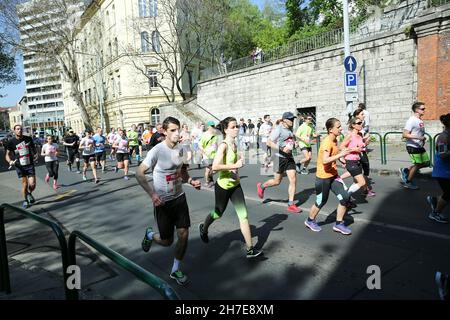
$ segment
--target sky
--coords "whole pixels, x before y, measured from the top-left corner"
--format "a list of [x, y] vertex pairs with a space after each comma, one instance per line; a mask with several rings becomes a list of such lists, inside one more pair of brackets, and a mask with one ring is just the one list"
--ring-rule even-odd
[[[2, 95], [7, 95], [3, 98], [0, 98], [0, 107], [11, 107], [16, 105], [16, 104], [21, 98], [25, 91], [25, 83], [23, 71], [23, 63], [20, 56], [16, 56], [16, 71], [19, 76], [21, 80], [18, 84], [7, 86], [0, 90]], [[257, 5], [262, 11], [264, 4], [264, 0], [251, 0], [252, 3]], [[0, 28], [1, 30], [1, 25]]]

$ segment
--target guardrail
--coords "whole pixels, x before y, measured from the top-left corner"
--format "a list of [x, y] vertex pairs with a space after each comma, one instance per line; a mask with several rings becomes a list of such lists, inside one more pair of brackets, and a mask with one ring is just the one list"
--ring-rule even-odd
[[0, 207], [0, 280], [0, 291], [4, 291], [7, 295], [11, 293], [11, 289], [9, 272], [8, 257], [4, 221], [4, 217], [5, 209], [8, 209], [12, 211], [50, 227], [56, 235], [61, 249], [61, 255], [63, 272], [63, 276], [66, 299], [70, 299], [73, 298], [73, 291], [68, 289], [66, 285], [68, 277], [67, 270], [69, 263], [67, 244], [64, 234], [60, 226], [55, 222], [37, 215], [34, 213], [12, 205], [4, 203]]
[[[120, 254], [101, 244], [90, 237], [79, 231], [75, 230], [70, 234], [68, 243], [69, 259], [71, 265], [76, 265], [76, 239], [78, 238], [89, 245], [124, 269], [130, 272], [140, 280], [158, 291], [159, 294], [166, 299], [171, 300], [179, 300], [179, 298], [175, 291], [163, 280], [147, 271], [140, 266], [134, 263]], [[73, 298], [74, 300], [78, 300], [78, 291], [75, 290]]]
[[[387, 141], [386, 137], [389, 135], [398, 134], [403, 135], [403, 132], [388, 132], [384, 134], [383, 139], [384, 157], [384, 161], [382, 161], [382, 164], [387, 164]], [[424, 134], [427, 136], [428, 136], [430, 151], [430, 166], [434, 165], [433, 164], [434, 154], [434, 138], [432, 138], [430, 134], [426, 133]]]

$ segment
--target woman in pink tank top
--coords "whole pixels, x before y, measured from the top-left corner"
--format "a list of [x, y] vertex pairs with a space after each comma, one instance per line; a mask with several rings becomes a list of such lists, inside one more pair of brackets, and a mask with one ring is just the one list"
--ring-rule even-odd
[[349, 120], [349, 134], [345, 138], [341, 145], [341, 148], [357, 149], [358, 151], [351, 152], [351, 153], [345, 156], [346, 169], [350, 173], [354, 180], [354, 182], [348, 190], [349, 195], [355, 192], [361, 188], [367, 188], [367, 183], [365, 178], [363, 174], [363, 170], [361, 162], [361, 151], [364, 149], [365, 145], [362, 134], [360, 133], [363, 122], [359, 119], [354, 117]]

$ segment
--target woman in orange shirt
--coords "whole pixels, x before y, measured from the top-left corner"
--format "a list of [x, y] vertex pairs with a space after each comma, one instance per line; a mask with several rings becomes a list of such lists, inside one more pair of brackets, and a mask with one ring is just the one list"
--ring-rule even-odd
[[339, 201], [337, 212], [336, 222], [333, 228], [334, 231], [339, 232], [345, 235], [351, 235], [351, 230], [343, 223], [343, 218], [346, 212], [349, 200], [349, 196], [344, 183], [338, 174], [336, 161], [352, 152], [357, 152], [360, 148], [347, 149], [343, 149], [339, 152], [337, 144], [337, 138], [341, 135], [342, 129], [340, 121], [335, 118], [331, 118], [326, 121], [326, 127], [328, 135], [321, 144], [317, 160], [317, 167], [315, 187], [316, 193], [316, 201], [310, 211], [309, 216], [305, 222], [305, 226], [315, 232], [321, 231], [321, 227], [317, 223], [315, 219], [321, 209], [327, 202], [330, 190], [336, 195]]

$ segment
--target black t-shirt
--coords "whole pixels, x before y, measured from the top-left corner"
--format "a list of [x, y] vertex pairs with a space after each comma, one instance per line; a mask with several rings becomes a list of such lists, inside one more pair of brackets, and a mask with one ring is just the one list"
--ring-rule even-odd
[[15, 164], [18, 166], [25, 166], [34, 164], [33, 159], [34, 154], [36, 154], [36, 148], [32, 138], [28, 136], [23, 136], [19, 139], [15, 136], [8, 140], [8, 142], [5, 148], [14, 154], [14, 159], [19, 161]]
[[79, 146], [80, 138], [76, 135], [75, 134], [72, 136], [69, 135], [64, 138], [64, 142], [70, 144], [74, 142], [76, 143], [72, 146], [66, 146], [66, 147], [74, 150], [78, 150]]
[[[152, 136], [149, 143], [150, 148], [152, 148], [165, 139], [165, 135], [157, 132], [152, 135]], [[162, 137], [162, 139], [158, 139], [161, 137]]]

